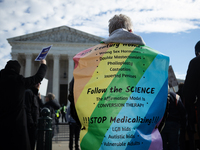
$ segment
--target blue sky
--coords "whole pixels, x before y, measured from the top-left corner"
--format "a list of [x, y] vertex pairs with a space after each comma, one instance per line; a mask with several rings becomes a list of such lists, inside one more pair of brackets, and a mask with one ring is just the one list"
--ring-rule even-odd
[[170, 64], [173, 68], [177, 78], [184, 79], [185, 77], [189, 61], [195, 56], [194, 51], [194, 46], [200, 39], [200, 0], [122, 0], [103, 0], [101, 1], [87, 0], [21, 0], [0, 0], [0, 61], [0, 69], [4, 68], [6, 63], [10, 58], [11, 47], [6, 39], [9, 38], [39, 31], [53, 28], [65, 25], [79, 30], [105, 38], [108, 37], [108, 20], [115, 15], [120, 13], [128, 15], [132, 19], [134, 32], [143, 38], [147, 46], [151, 47], [169, 56], [170, 58]]
[[165, 54], [170, 57], [170, 65], [172, 65], [172, 66], [177, 78], [184, 79], [187, 71], [188, 65], [190, 60], [195, 57], [194, 48], [195, 44], [200, 40], [200, 29], [194, 29], [196, 30], [191, 30], [187, 32], [173, 33], [137, 33], [140, 34], [142, 36], [147, 45], [148, 46], [157, 50]]

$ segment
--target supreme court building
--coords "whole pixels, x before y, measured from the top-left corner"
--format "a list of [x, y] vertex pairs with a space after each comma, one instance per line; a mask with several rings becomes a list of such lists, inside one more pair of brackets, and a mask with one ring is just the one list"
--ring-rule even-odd
[[52, 46], [46, 58], [48, 69], [45, 77], [48, 81], [47, 93], [50, 92], [55, 94], [56, 98], [60, 103], [66, 105], [67, 101], [68, 89], [68, 85], [73, 77], [73, 71], [74, 67], [73, 56], [74, 56], [81, 51], [91, 47], [98, 44], [103, 38], [83, 32], [66, 26], [62, 26], [60, 27], [54, 28], [20, 36], [7, 39], [12, 48], [11, 55], [13, 60], [18, 60], [21, 65], [21, 70], [20, 74], [26, 77], [28, 77], [35, 74], [40, 64], [37, 60], [36, 62], [35, 59], [43, 48], [52, 45]]

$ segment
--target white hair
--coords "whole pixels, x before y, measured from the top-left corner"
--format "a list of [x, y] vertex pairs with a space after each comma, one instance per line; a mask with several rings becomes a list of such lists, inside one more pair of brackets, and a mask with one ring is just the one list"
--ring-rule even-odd
[[128, 31], [132, 30], [132, 24], [131, 20], [128, 16], [121, 14], [120, 15], [116, 15], [112, 18], [109, 20], [109, 34], [111, 34], [114, 30], [122, 28], [127, 29]]

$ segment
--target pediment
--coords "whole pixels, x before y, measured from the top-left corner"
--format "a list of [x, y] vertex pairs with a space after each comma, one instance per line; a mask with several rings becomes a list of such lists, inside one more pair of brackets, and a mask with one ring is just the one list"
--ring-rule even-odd
[[10, 42], [17, 41], [21, 41], [38, 42], [59, 42], [76, 43], [99, 43], [103, 38], [90, 34], [65, 26], [60, 26], [62, 27], [52, 28], [54, 29], [45, 30], [29, 34], [27, 34], [22, 36], [6, 39]]

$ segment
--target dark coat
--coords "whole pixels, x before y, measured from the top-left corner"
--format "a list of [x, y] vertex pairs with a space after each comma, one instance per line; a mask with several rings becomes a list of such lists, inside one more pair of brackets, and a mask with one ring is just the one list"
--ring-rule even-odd
[[42, 64], [39, 69], [37, 73], [33, 76], [25, 78], [14, 71], [10, 70], [4, 69], [0, 71], [0, 95], [1, 99], [0, 112], [0, 117], [1, 123], [0, 121], [1, 136], [0, 149], [6, 149], [4, 148], [11, 150], [11, 149], [22, 150], [28, 150], [31, 148], [30, 147], [27, 130], [27, 123], [25, 110], [24, 101], [23, 96], [24, 98], [24, 93], [27, 88], [29, 88], [37, 83], [41, 82], [45, 75], [47, 67], [46, 65]]
[[50, 116], [52, 119], [52, 126], [54, 129], [55, 123], [55, 110], [58, 110], [60, 107], [60, 105], [56, 99], [52, 100], [50, 100], [44, 104], [44, 108], [45, 107], [49, 109], [51, 113], [50, 112]]
[[190, 61], [188, 68], [186, 78], [184, 84], [183, 91], [184, 97], [186, 102], [188, 102], [193, 105], [194, 105], [194, 103], [196, 99], [196, 96], [199, 100], [200, 98], [200, 56], [198, 56], [194, 58]]
[[173, 92], [169, 92], [168, 95], [167, 99], [167, 103], [165, 113], [160, 124], [159, 123], [159, 127], [158, 127], [160, 132], [162, 132], [163, 128], [164, 128], [168, 121], [173, 122], [175, 122], [181, 125], [182, 126], [180, 127], [185, 129], [186, 125], [186, 122], [187, 116], [185, 108], [182, 102], [180, 97], [175, 93]]
[[27, 121], [28, 128], [37, 127], [39, 117], [40, 113], [40, 108], [44, 107], [43, 106], [43, 103], [41, 99], [39, 98], [38, 93], [38, 89], [37, 89], [34, 87], [32, 87], [32, 88], [25, 91], [25, 103], [26, 107]]
[[[177, 94], [173, 92], [169, 92], [169, 101], [168, 114], [167, 121], [172, 121], [180, 123], [182, 122], [186, 122], [186, 111], [181, 99], [181, 97], [178, 97], [177, 99]], [[184, 127], [186, 126], [185, 124]]]
[[[194, 58], [190, 61], [188, 68], [186, 78], [184, 84], [183, 90], [183, 94], [185, 101], [185, 107], [187, 111], [188, 115], [188, 127], [191, 131], [195, 132], [195, 131], [196, 113], [195, 112], [195, 104], [196, 99], [198, 100], [196, 104], [198, 104], [199, 104], [200, 100], [200, 56], [198, 56]], [[199, 106], [197, 105], [197, 109], [199, 109]], [[199, 119], [198, 115], [197, 115], [198, 121]], [[198, 110], [197, 113], [199, 112]]]
[[69, 100], [71, 104], [70, 105], [70, 112], [72, 117], [76, 122], [81, 129], [81, 124], [79, 119], [77, 113], [74, 102], [74, 94], [73, 90], [74, 86], [74, 78], [72, 78], [71, 82], [69, 84], [69, 91], [68, 100]]

